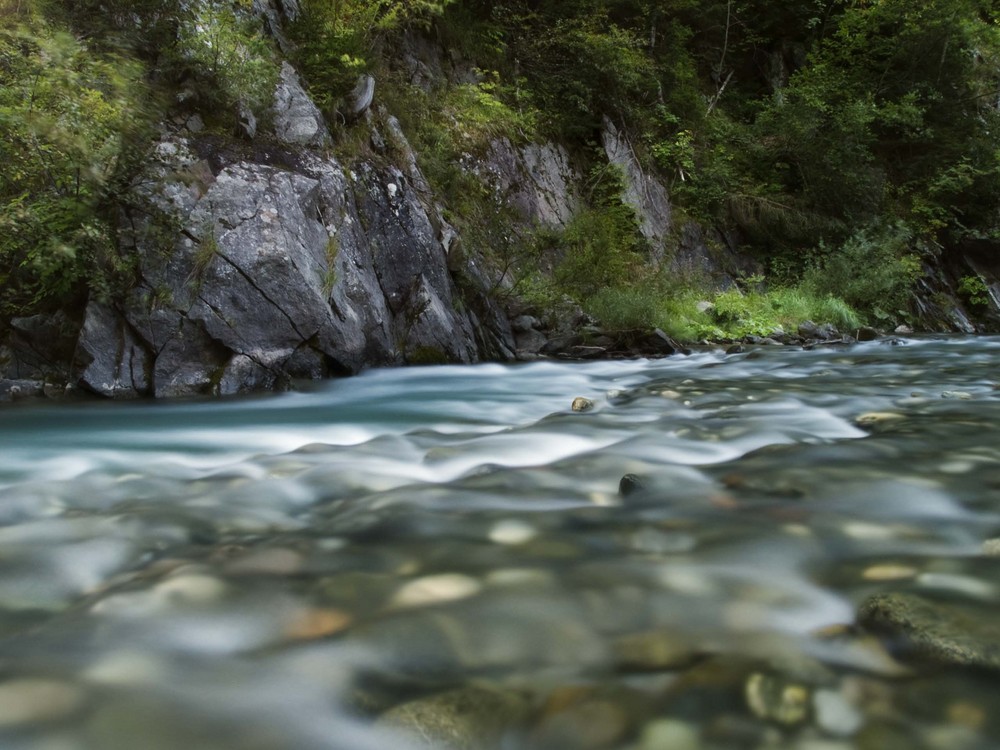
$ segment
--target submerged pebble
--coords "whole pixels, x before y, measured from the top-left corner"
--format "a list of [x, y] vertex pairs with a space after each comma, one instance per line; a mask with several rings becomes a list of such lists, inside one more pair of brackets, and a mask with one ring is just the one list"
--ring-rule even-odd
[[15, 727], [23, 725], [65, 719], [84, 706], [85, 694], [82, 688], [71, 683], [56, 680], [39, 678], [23, 678], [0, 683], [0, 727]]
[[384, 713], [375, 724], [380, 727], [395, 729], [405, 732], [409, 741], [419, 748], [430, 750], [499, 750], [505, 734], [515, 731], [528, 713], [528, 703], [522, 696], [514, 692], [470, 685], [401, 704]]
[[481, 590], [482, 584], [474, 578], [461, 574], [451, 573], [422, 577], [404, 584], [390, 600], [389, 607], [394, 609], [424, 606], [459, 600], [475, 595]]

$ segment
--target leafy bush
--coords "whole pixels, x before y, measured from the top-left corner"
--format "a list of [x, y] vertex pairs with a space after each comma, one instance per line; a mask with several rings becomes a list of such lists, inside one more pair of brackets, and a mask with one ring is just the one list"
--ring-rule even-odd
[[990, 291], [984, 280], [979, 275], [963, 276], [959, 281], [958, 290], [959, 294], [970, 304], [974, 306], [983, 307], [988, 305], [990, 301]]
[[598, 291], [585, 302], [587, 311], [601, 321], [603, 326], [616, 330], [640, 329], [658, 325], [663, 312], [664, 302], [662, 294], [650, 285], [605, 288]]
[[295, 62], [308, 85], [313, 98], [324, 111], [331, 113], [335, 111], [339, 102], [354, 86], [359, 74], [373, 69], [378, 61], [380, 47], [385, 38], [409, 27], [427, 27], [453, 0], [322, 0], [302, 0], [300, 14], [289, 30], [296, 43]]
[[264, 36], [259, 19], [237, 6], [202, 0], [193, 6], [190, 15], [184, 19], [179, 28], [177, 54], [180, 64], [188, 67], [199, 81], [198, 94], [207, 100], [202, 108], [206, 112], [222, 109], [225, 124], [235, 122], [240, 105], [247, 106], [259, 119], [269, 114], [279, 73], [277, 57], [269, 39]]
[[123, 143], [133, 129], [133, 117], [142, 110], [138, 67], [117, 55], [93, 53], [82, 41], [36, 17], [24, 25], [0, 30], [0, 120], [5, 134], [0, 147], [0, 315], [22, 314], [33, 306], [63, 301], [87, 277], [96, 282], [98, 273], [114, 256], [113, 232], [99, 212], [110, 182], [120, 164]]
[[869, 317], [881, 321], [898, 320], [906, 317], [913, 285], [922, 273], [922, 263], [913, 250], [914, 237], [911, 230], [901, 223], [888, 227], [877, 227], [857, 232], [839, 247], [833, 249], [822, 247], [812, 266], [805, 275], [804, 286], [817, 295], [832, 295], [840, 298]]

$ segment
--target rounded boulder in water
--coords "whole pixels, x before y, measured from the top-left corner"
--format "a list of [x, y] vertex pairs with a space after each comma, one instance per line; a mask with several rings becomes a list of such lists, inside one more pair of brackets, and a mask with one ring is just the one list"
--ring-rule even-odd
[[647, 489], [647, 481], [643, 478], [636, 474], [628, 473], [623, 476], [619, 483], [619, 494], [623, 497], [627, 497], [634, 495]]

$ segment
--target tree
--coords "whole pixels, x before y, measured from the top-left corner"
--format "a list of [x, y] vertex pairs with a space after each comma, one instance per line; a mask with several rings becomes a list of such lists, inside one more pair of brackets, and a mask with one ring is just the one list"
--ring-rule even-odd
[[119, 163], [121, 146], [139, 98], [135, 83], [141, 79], [135, 65], [120, 57], [93, 55], [87, 45], [64, 30], [52, 27], [36, 16], [0, 29], [0, 126], [6, 136], [0, 141], [0, 290], [0, 310], [4, 315], [23, 314], [27, 308], [65, 297], [113, 247], [111, 232], [96, 210]]

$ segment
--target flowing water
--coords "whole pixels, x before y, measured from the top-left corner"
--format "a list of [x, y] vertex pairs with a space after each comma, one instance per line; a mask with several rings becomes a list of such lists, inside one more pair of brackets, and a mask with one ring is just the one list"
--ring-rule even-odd
[[[376, 371], [282, 395], [212, 402], [34, 404], [0, 410], [0, 748], [115, 750], [451, 748], [687, 750], [697, 748], [985, 748], [1000, 745], [1000, 627], [1000, 560], [989, 540], [1000, 535], [1000, 338], [953, 338], [881, 342], [809, 351], [770, 347], [740, 355], [707, 352], [658, 360], [447, 367]], [[882, 594], [957, 623], [937, 647], [857, 621], [859, 607]], [[575, 396], [594, 400], [590, 411], [571, 411]]]

